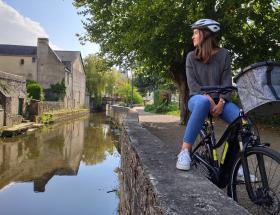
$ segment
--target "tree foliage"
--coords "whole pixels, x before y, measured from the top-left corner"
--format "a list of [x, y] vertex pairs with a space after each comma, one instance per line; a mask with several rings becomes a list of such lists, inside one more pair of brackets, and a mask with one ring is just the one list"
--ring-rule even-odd
[[132, 87], [130, 83], [124, 82], [117, 87], [116, 92], [123, 100], [126, 104], [131, 104], [131, 101], [134, 104], [141, 104], [143, 103], [143, 99], [139, 92], [138, 91], [134, 86], [133, 90], [133, 94], [132, 91]]
[[104, 96], [106, 91], [106, 87], [108, 87], [108, 82], [112, 83], [110, 82], [112, 81], [108, 81], [110, 78], [112, 73], [109, 66], [104, 59], [96, 55], [91, 55], [85, 58], [85, 66], [86, 82], [86, 86], [90, 95], [94, 98], [94, 102], [97, 107], [101, 105], [102, 101], [102, 97]]
[[211, 18], [220, 22], [222, 27], [221, 34], [221, 45], [229, 50], [233, 59], [232, 63], [234, 70], [262, 60], [280, 60], [280, 27], [279, 29], [280, 8], [278, 0], [204, 0], [200, 1], [188, 0], [124, 0], [120, 1], [116, 0], [76, 0], [75, 4], [80, 9], [80, 13], [88, 18], [84, 23], [87, 33], [80, 38], [83, 40], [88, 40], [100, 44], [102, 53], [115, 64], [128, 66], [131, 68], [141, 68], [147, 71], [146, 74], [152, 75], [157, 74], [172, 79], [180, 90], [181, 118], [185, 109], [184, 105], [186, 100], [187, 88], [185, 70], [185, 59], [188, 52], [193, 49], [191, 38], [192, 32], [189, 25], [200, 18]]

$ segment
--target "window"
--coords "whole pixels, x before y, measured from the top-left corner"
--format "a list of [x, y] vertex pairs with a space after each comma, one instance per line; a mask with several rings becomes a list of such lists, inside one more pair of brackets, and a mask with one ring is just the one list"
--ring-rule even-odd
[[32, 57], [32, 63], [35, 63], [36, 60], [35, 57]]
[[21, 59], [20, 61], [20, 65], [24, 65], [24, 59]]

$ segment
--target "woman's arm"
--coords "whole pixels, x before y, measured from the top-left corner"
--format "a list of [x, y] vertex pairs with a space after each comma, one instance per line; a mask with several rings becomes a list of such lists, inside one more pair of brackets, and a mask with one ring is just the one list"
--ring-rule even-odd
[[186, 70], [187, 82], [190, 93], [190, 95], [194, 95], [200, 93], [201, 87], [201, 85], [199, 84], [195, 75], [195, 73], [192, 62], [191, 61], [191, 54], [193, 53], [189, 53], [187, 56], [186, 61]]
[[[230, 57], [228, 51], [226, 54], [224, 68], [221, 75], [221, 85], [224, 86], [232, 86], [232, 81], [231, 66], [231, 62]], [[221, 98], [225, 100], [226, 101], [231, 101], [231, 93], [228, 93], [224, 95], [221, 94], [220, 97]]]

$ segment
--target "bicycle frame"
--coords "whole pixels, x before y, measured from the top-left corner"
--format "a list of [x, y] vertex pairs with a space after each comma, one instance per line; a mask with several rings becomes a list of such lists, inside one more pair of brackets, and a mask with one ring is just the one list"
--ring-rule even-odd
[[[215, 137], [213, 121], [212, 120], [212, 115], [208, 117], [209, 121], [206, 121], [202, 130], [203, 132], [202, 140], [198, 144], [192, 151], [192, 156], [196, 159], [203, 163], [214, 175], [213, 182], [220, 187], [227, 186], [228, 181], [224, 182], [224, 175], [229, 174], [232, 168], [233, 167], [224, 169], [222, 167], [225, 161], [229, 155], [228, 152], [234, 144], [239, 144], [239, 151], [235, 154], [239, 153], [241, 158], [241, 162], [243, 167], [245, 183], [248, 194], [251, 200], [254, 202], [258, 201], [256, 194], [253, 190], [252, 186], [250, 182], [250, 175], [247, 160], [245, 156], [246, 152], [246, 149], [252, 145], [252, 140], [251, 125], [249, 120], [241, 109], [240, 115], [236, 120], [229, 125], [220, 138], [217, 143]], [[195, 152], [205, 143], [209, 152], [209, 162], [208, 162], [197, 154]], [[225, 145], [222, 154], [221, 159], [219, 162], [216, 150], [225, 143]], [[263, 164], [260, 167], [262, 176], [264, 175], [266, 179], [263, 159], [260, 156], [257, 161]], [[227, 140], [231, 134], [238, 140], [238, 143], [228, 143]], [[253, 145], [264, 146], [259, 143], [258, 138], [254, 138]], [[264, 187], [268, 187], [268, 183], [266, 180], [262, 183]], [[244, 141], [245, 136], [250, 139]]]
[[[193, 150], [191, 155], [194, 161], [197, 160], [205, 165], [210, 173], [208, 178], [212, 180], [213, 183], [220, 187], [224, 187], [228, 185], [227, 175], [234, 169], [237, 170], [237, 166], [233, 166], [236, 160], [231, 160], [233, 156], [235, 158], [239, 154], [244, 175], [244, 179], [247, 192], [251, 201], [257, 204], [267, 203], [268, 199], [262, 195], [258, 195], [259, 190], [254, 191], [251, 183], [250, 182], [250, 172], [248, 164], [247, 156], [248, 149], [251, 147], [266, 147], [266, 145], [260, 143], [260, 138], [253, 133], [252, 132], [252, 123], [244, 113], [241, 108], [239, 117], [230, 124], [224, 132], [218, 142], [216, 142], [214, 128], [211, 115], [207, 116], [210, 122], [206, 121], [202, 129], [202, 139]], [[261, 155], [257, 155], [257, 160], [262, 181], [262, 185], [261, 192], [269, 192], [269, 187], [263, 158]], [[213, 93], [224, 94], [237, 88], [234, 87], [208, 86], [201, 87], [202, 93]], [[203, 145], [206, 145], [208, 153], [209, 159], [206, 159], [195, 152]], [[216, 149], [222, 146], [225, 143], [220, 163], [219, 162]], [[228, 150], [235, 154], [231, 157], [228, 152]], [[223, 163], [227, 161], [227, 165]]]

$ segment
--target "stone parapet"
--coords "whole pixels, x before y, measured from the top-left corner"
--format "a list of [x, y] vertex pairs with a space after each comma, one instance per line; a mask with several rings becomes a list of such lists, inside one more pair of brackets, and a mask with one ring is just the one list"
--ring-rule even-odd
[[112, 105], [110, 114], [114, 119], [118, 121], [122, 128], [120, 141], [121, 147], [121, 161], [120, 188], [121, 214], [175, 214], [189, 214], [228, 215], [237, 214], [241, 215], [249, 213], [226, 195], [218, 188], [205, 178], [197, 175], [192, 171], [186, 172], [176, 170], [175, 166], [177, 155], [170, 147], [139, 124], [137, 113], [125, 108]]
[[26, 81], [24, 77], [17, 75], [1, 71], [0, 70], [0, 75], [1, 79], [5, 79], [9, 81], [17, 82], [21, 82], [25, 84]]

